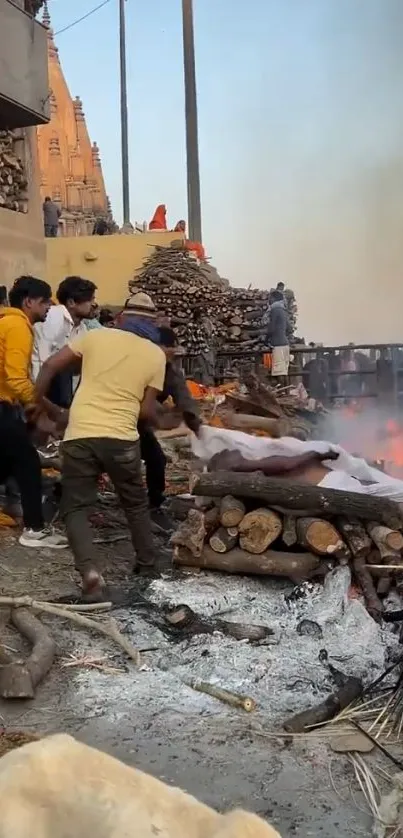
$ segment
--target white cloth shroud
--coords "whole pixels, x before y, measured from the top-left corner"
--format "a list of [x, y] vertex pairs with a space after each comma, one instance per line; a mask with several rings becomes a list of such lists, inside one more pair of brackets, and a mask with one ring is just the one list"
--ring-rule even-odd
[[[318, 484], [324, 488], [331, 488], [347, 491], [353, 491], [390, 499], [403, 504], [403, 481], [386, 474], [368, 464], [364, 459], [350, 455], [341, 446], [323, 441], [312, 440], [304, 442], [291, 437], [284, 437], [277, 439], [258, 437], [243, 432], [208, 426], [201, 427], [199, 438], [192, 434], [192, 450], [195, 455], [206, 463], [215, 455], [225, 450], [237, 450], [247, 459], [256, 460], [271, 456], [293, 456], [313, 451], [324, 453], [331, 450], [339, 453], [338, 460], [323, 460], [323, 465], [332, 471]], [[358, 481], [367, 481], [370, 485], [364, 485]]]

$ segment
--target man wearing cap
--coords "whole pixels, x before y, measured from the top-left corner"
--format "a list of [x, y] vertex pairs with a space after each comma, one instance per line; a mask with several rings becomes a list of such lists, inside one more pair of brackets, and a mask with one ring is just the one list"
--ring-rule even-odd
[[[171, 328], [165, 327], [158, 328], [156, 324], [157, 311], [151, 298], [143, 292], [138, 292], [128, 300], [118, 322], [119, 326], [139, 336], [145, 337], [160, 345], [166, 355], [166, 370], [163, 388], [157, 399], [161, 403], [171, 397], [175, 406], [182, 413], [184, 421], [193, 432], [198, 433], [201, 423], [196, 402], [192, 399], [183, 376], [173, 362], [178, 352], [178, 341], [175, 333]], [[152, 425], [144, 419], [140, 419], [138, 429], [140, 437], [141, 455], [146, 467], [146, 480], [152, 520], [160, 528], [167, 531], [172, 529], [172, 523], [162, 508], [165, 500], [165, 479], [166, 457], [155, 435]]]
[[158, 329], [153, 320], [155, 308], [148, 295], [138, 294], [128, 316], [126, 309], [119, 328], [87, 331], [72, 341], [43, 364], [36, 383], [36, 394], [39, 402], [45, 394], [53, 377], [78, 359], [82, 361], [81, 381], [73, 399], [63, 444], [62, 491], [62, 511], [76, 567], [82, 576], [84, 597], [102, 598], [104, 585], [93, 543], [88, 514], [96, 502], [99, 476], [106, 472], [112, 481], [126, 515], [136, 553], [136, 570], [146, 576], [154, 571], [154, 549], [146, 494], [142, 481], [140, 444], [137, 423], [140, 416], [152, 424], [157, 424], [156, 397], [163, 390], [165, 374], [165, 355], [152, 336], [158, 337]]

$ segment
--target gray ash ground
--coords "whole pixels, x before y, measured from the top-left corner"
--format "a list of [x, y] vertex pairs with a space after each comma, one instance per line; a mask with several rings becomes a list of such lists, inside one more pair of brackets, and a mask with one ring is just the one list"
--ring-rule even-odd
[[[145, 653], [140, 671], [128, 663], [112, 643], [59, 620], [47, 620], [58, 643], [59, 657], [32, 703], [2, 703], [0, 711], [6, 728], [47, 733], [63, 730], [173, 784], [179, 785], [219, 810], [241, 805], [265, 816], [284, 836], [363, 836], [371, 833], [372, 820], [357, 792], [357, 801], [350, 794], [355, 782], [347, 757], [333, 754], [326, 743], [316, 737], [287, 740], [280, 735], [283, 718], [322, 700], [333, 687], [326, 665], [320, 661], [320, 650], [326, 648], [332, 663], [346, 673], [359, 674], [369, 680], [381, 670], [388, 655], [397, 651], [397, 641], [391, 631], [382, 632], [357, 600], [348, 601], [345, 596], [348, 580], [345, 569], [323, 589], [316, 585], [308, 597], [288, 606], [284, 599], [291, 586], [272, 581], [202, 573], [191, 575], [168, 573], [145, 588], [130, 575], [131, 547], [127, 541], [99, 549], [108, 576], [126, 601], [113, 612], [121, 628], [137, 647], [154, 649]], [[76, 584], [70, 553], [29, 552], [20, 547], [12, 534], [0, 542], [2, 593], [25, 593], [50, 599], [76, 592]], [[275, 636], [259, 646], [213, 634], [172, 641], [153, 624], [141, 604], [144, 596], [155, 604], [188, 604], [201, 615], [270, 625]], [[252, 696], [257, 702], [257, 710], [248, 716], [186, 686], [183, 682], [194, 676]], [[84, 668], [63, 669], [62, 662], [69, 653], [109, 655], [109, 662], [123, 671], [113, 675]], [[297, 627], [305, 619], [320, 625], [322, 632], [297, 633]], [[19, 639], [7, 629], [10, 646], [18, 647]]]

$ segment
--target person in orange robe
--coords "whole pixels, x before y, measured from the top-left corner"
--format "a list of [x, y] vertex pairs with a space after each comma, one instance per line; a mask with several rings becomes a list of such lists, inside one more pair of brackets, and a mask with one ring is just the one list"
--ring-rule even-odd
[[151, 221], [149, 225], [149, 230], [167, 230], [166, 213], [166, 205], [158, 205]]
[[181, 232], [185, 233], [186, 231], [186, 224], [185, 220], [182, 219], [178, 221], [174, 229], [174, 232]]
[[197, 242], [186, 240], [185, 243], [185, 247], [190, 251], [196, 253], [198, 259], [201, 261], [205, 260], [205, 250], [202, 244]]

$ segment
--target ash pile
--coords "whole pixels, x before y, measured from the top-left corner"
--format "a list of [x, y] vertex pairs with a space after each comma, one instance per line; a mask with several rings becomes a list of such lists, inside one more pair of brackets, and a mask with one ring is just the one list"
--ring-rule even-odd
[[[171, 319], [181, 344], [189, 354], [197, 354], [204, 349], [199, 325], [201, 317], [208, 318], [211, 324], [211, 339], [217, 351], [262, 350], [266, 345], [270, 291], [248, 288], [234, 288], [211, 267], [205, 263], [200, 263], [178, 242], [173, 242], [170, 247], [157, 247], [145, 262], [142, 268], [129, 283], [129, 293], [133, 294], [141, 290], [150, 295], [159, 311]], [[297, 316], [297, 306], [293, 292], [289, 289], [284, 292], [288, 312], [291, 339], [295, 331]]]

